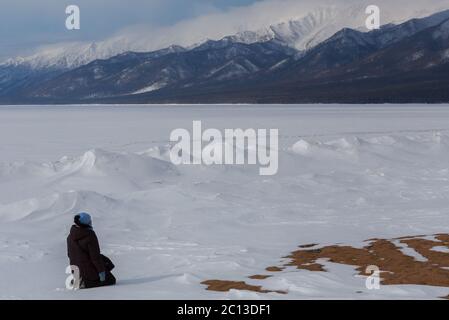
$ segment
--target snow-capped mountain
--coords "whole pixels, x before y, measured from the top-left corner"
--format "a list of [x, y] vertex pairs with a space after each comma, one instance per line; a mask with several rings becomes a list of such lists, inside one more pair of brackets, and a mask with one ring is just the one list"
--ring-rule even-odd
[[360, 12], [364, 13], [363, 7], [359, 6], [351, 7], [351, 11], [358, 14], [358, 19], [346, 19], [343, 17], [349, 13], [336, 6], [327, 6], [315, 9], [299, 19], [294, 19], [285, 21], [271, 25], [265, 28], [254, 31], [245, 31], [229, 37], [231, 39], [236, 42], [251, 43], [272, 40], [276, 40], [299, 50], [305, 50], [328, 38], [334, 33], [344, 27], [358, 27], [362, 26], [362, 21]]
[[[274, 39], [293, 47], [300, 51], [307, 50], [313, 47], [329, 38], [338, 31], [345, 28], [349, 28], [362, 31], [366, 31], [365, 22], [367, 16], [365, 12], [366, 4], [362, 3], [348, 6], [323, 6], [313, 10], [301, 18], [278, 23], [256, 31], [247, 31], [228, 37], [235, 41], [249, 43], [265, 41]], [[413, 18], [422, 18], [443, 10], [449, 7], [432, 7], [417, 9], [411, 5], [411, 7], [405, 8], [399, 12], [395, 10], [383, 10], [381, 15], [383, 25], [394, 24], [399, 24]]]
[[[311, 75], [315, 78], [326, 76], [333, 72], [333, 68], [343, 66], [364, 58], [369, 55], [417, 34], [424, 30], [438, 26], [449, 19], [449, 9], [422, 19], [413, 19], [398, 25], [387, 25], [378, 30], [366, 32], [345, 28], [338, 32], [334, 35], [311, 49], [293, 64], [296, 67], [289, 66], [293, 77], [293, 73], [303, 76], [307, 74]], [[378, 68], [382, 68], [381, 64]], [[401, 53], [406, 55], [406, 52]]]
[[[27, 58], [12, 59], [0, 66], [0, 98], [3, 103], [15, 103], [19, 100], [25, 103], [31, 103], [35, 100], [76, 101], [90, 101], [94, 99], [120, 99], [131, 96], [140, 101], [140, 96], [156, 93], [165, 101], [164, 94], [176, 97], [171, 93], [181, 90], [184, 96], [192, 96], [197, 89], [203, 98], [212, 91], [220, 97], [222, 90], [231, 88], [237, 84], [237, 91], [250, 85], [259, 86], [264, 83], [292, 84], [298, 78], [313, 80], [337, 72], [349, 73], [353, 71], [339, 68], [359, 62], [368, 56], [427, 29], [437, 26], [448, 18], [449, 10], [442, 11], [420, 19], [416, 18], [433, 7], [418, 12], [413, 8], [404, 9], [400, 15], [390, 13], [382, 15], [384, 21], [393, 21], [413, 13], [413, 18], [402, 24], [384, 24], [380, 30], [369, 32], [363, 27], [366, 17], [363, 4], [345, 7], [321, 6], [296, 19], [278, 23], [255, 31], [245, 31], [217, 40], [208, 40], [186, 47], [173, 45], [156, 51], [129, 51], [137, 45], [129, 38], [123, 37], [94, 44], [68, 44], [63, 47], [57, 46]], [[438, 53], [439, 60], [432, 57], [429, 61], [439, 64], [448, 56], [447, 50]], [[256, 95], [267, 90], [257, 89]], [[246, 95], [239, 91], [238, 97]], [[344, 27], [353, 24], [352, 28]], [[352, 67], [358, 69], [359, 64]]]
[[273, 41], [258, 43], [247, 44], [231, 42], [227, 38], [219, 41], [209, 41], [192, 49], [175, 48], [148, 53], [125, 53], [106, 60], [97, 60], [86, 65], [65, 73], [51, 80], [33, 87], [28, 87], [28, 94], [36, 98], [64, 98], [68, 95], [82, 99], [118, 97], [129, 95], [136, 95], [156, 91], [167, 87], [178, 86], [190, 87], [203, 83], [212, 83], [235, 80], [252, 75], [260, 71], [265, 70], [296, 53], [293, 49]]
[[[124, 52], [133, 51], [131, 44], [124, 39], [121, 40], [86, 43], [68, 43], [61, 45], [50, 46], [28, 57], [18, 57], [13, 59], [9, 59], [2, 64], [0, 66], [27, 66], [33, 69], [73, 69], [87, 64], [95, 60], [102, 59], [107, 59], [120, 54]], [[166, 52], [174, 52], [182, 47], [174, 45], [164, 48]]]
[[[364, 29], [366, 17], [365, 9], [369, 2], [363, 1], [347, 1], [348, 4], [320, 5], [299, 15], [296, 13], [292, 16], [255, 30], [250, 29], [224, 36], [231, 41], [250, 44], [251, 43], [276, 40], [299, 50], [309, 49], [327, 39], [342, 28]], [[166, 34], [159, 35], [165, 37], [165, 41], [155, 41], [143, 31], [123, 34], [119, 34], [102, 41], [92, 42], [60, 43], [39, 49], [35, 54], [25, 57], [18, 57], [12, 58], [0, 64], [0, 67], [21, 65], [36, 69], [46, 69], [50, 68], [71, 69], [84, 65], [97, 59], [105, 59], [128, 51], [141, 52], [155, 51], [170, 46], [165, 44], [172, 36], [173, 40], [169, 45], [180, 45], [185, 47], [192, 48], [210, 40], [221, 40], [223, 36], [217, 38], [198, 35], [192, 38], [191, 42], [182, 41], [173, 35], [173, 30], [169, 30]], [[382, 7], [382, 24], [399, 23], [410, 19], [423, 17], [448, 8], [449, 4], [441, 5], [444, 1], [425, 6], [419, 2], [411, 4], [407, 2], [407, 6], [399, 5], [402, 1], [393, 1], [378, 0]], [[195, 41], [196, 37], [203, 40]]]
[[[449, 53], [448, 30], [449, 10], [421, 19], [413, 19], [399, 25], [387, 25], [379, 30], [366, 32], [345, 28], [321, 43], [299, 55], [296, 50], [275, 39], [263, 42], [249, 43], [235, 42], [228, 38], [217, 41], [210, 40], [192, 49], [174, 47], [149, 53], [125, 53], [109, 59], [95, 61], [44, 81], [28, 85], [23, 92], [25, 99], [45, 101], [97, 103], [102, 102], [124, 103], [159, 102], [232, 102], [265, 101], [269, 99], [281, 99], [270, 102], [296, 101], [313, 93], [312, 102], [333, 93], [335, 100], [352, 98], [365, 99], [364, 94], [369, 96], [374, 94], [376, 99], [409, 97], [420, 92], [419, 99], [441, 99], [448, 90], [446, 84], [449, 79], [446, 70], [449, 66]], [[396, 77], [400, 87], [385, 97], [376, 93], [388, 88], [381, 87], [390, 80], [387, 76]], [[431, 90], [419, 91], [414, 87], [422, 87], [432, 85], [432, 96], [426, 95]], [[408, 78], [411, 74], [415, 79]]]

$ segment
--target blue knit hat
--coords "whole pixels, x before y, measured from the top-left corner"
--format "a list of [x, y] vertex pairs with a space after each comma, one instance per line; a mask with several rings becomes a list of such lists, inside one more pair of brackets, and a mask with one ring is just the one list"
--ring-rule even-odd
[[83, 212], [76, 215], [74, 221], [77, 225], [83, 226], [92, 227], [92, 219], [90, 215], [87, 213]]

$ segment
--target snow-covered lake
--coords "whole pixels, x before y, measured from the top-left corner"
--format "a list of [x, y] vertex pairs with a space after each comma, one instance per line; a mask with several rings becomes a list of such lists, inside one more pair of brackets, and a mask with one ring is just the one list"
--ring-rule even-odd
[[[436, 298], [449, 294], [449, 289], [421, 286], [382, 286], [380, 290], [366, 291], [364, 277], [355, 276], [354, 268], [330, 263], [328, 273], [290, 269], [262, 282], [248, 279], [248, 275], [261, 274], [267, 266], [276, 265], [299, 245], [312, 243], [357, 245], [366, 239], [449, 233], [449, 105], [322, 106], [318, 105], [220, 106], [1, 106], [0, 114], [0, 299], [7, 299], [124, 299], [217, 299], [410, 298]], [[200, 120], [207, 128], [279, 128], [280, 166], [276, 176], [259, 176], [255, 166], [173, 166], [167, 155], [170, 132], [177, 128], [191, 129], [193, 120]], [[64, 289], [66, 258], [65, 240], [74, 215], [81, 211], [91, 212], [103, 252], [116, 263], [115, 273], [120, 283], [115, 287], [72, 292]], [[273, 290], [287, 290], [288, 295], [235, 291], [222, 293], [207, 291], [201, 282], [210, 279], [244, 281]]]

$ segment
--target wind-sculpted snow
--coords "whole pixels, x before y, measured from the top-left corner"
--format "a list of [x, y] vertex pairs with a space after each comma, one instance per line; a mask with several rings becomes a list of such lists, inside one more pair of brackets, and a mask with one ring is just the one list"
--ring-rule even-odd
[[133, 180], [138, 179], [144, 180], [147, 178], [153, 178], [162, 177], [168, 174], [172, 174], [176, 172], [175, 168], [171, 163], [143, 155], [128, 153], [117, 153], [109, 152], [99, 149], [95, 149], [87, 152], [81, 157], [76, 159], [71, 159], [66, 157], [54, 164], [56, 172], [64, 174], [80, 173], [85, 175], [122, 176]]
[[22, 220], [41, 221], [63, 217], [64, 219], [72, 217], [73, 213], [91, 208], [97, 212], [97, 216], [101, 217], [107, 215], [114, 208], [120, 207], [120, 202], [114, 199], [97, 193], [92, 191], [70, 191], [63, 193], [55, 193], [45, 197], [29, 199], [0, 206], [0, 218], [4, 221], [17, 221]]
[[327, 141], [309, 141], [302, 139], [295, 143], [290, 149], [294, 154], [301, 155], [305, 157], [314, 158], [318, 161], [328, 158], [361, 162], [364, 164], [368, 161], [375, 165], [387, 161], [400, 163], [409, 161], [413, 155], [413, 161], [429, 161], [438, 159], [439, 158], [431, 159], [437, 154], [442, 154], [449, 153], [449, 145], [448, 136], [436, 131], [427, 135], [407, 136], [400, 136], [392, 135], [364, 138], [357, 137], [343, 138]]
[[[365, 256], [365, 239], [396, 239], [406, 236], [448, 234], [449, 154], [449, 110], [444, 106], [388, 106], [240, 106], [212, 107], [201, 106], [141, 107], [84, 109], [66, 107], [51, 111], [52, 119], [66, 119], [69, 114], [77, 130], [61, 130], [61, 123], [48, 120], [45, 109], [0, 109], [2, 161], [0, 165], [0, 298], [116, 299], [207, 298], [252, 299], [353, 298], [367, 299], [386, 298], [435, 298], [449, 295], [449, 288], [419, 285], [427, 282], [413, 280], [406, 286], [398, 285], [394, 277], [379, 290], [367, 290], [360, 266], [376, 260], [370, 256], [360, 264], [332, 263], [325, 259], [340, 256], [331, 249], [351, 248], [349, 252]], [[167, 139], [173, 127], [187, 127], [203, 116], [210, 127], [249, 127], [250, 122], [264, 128], [279, 128], [279, 173], [274, 176], [260, 176], [258, 165], [173, 165], [170, 161], [170, 143]], [[65, 240], [74, 215], [81, 211], [90, 212], [104, 253], [112, 258], [117, 267], [118, 287], [72, 292], [64, 289], [66, 258]], [[283, 259], [300, 244], [317, 244], [328, 251], [315, 255], [299, 269]], [[418, 254], [393, 241], [399, 255], [413, 266], [420, 262]], [[14, 136], [6, 136], [11, 130], [11, 118], [33, 129]], [[448, 254], [442, 244], [432, 243], [432, 248], [423, 253], [442, 257]], [[34, 112], [38, 113], [44, 124], [26, 121]], [[101, 127], [103, 136], [93, 134]], [[313, 251], [315, 246], [302, 248]], [[235, 150], [245, 155], [247, 150]]]
[[98, 149], [94, 149], [88, 151], [79, 157], [64, 157], [59, 160], [54, 162], [38, 164], [36, 163], [22, 163], [0, 164], [0, 176], [4, 179], [14, 179], [32, 177], [43, 178], [51, 180], [58, 179], [68, 179], [72, 177], [81, 176], [86, 178], [93, 177], [120, 177], [126, 179], [134, 180], [139, 179], [144, 182], [147, 179], [157, 179], [169, 175], [176, 174], [176, 168], [170, 163], [166, 161], [148, 156], [144, 153], [140, 154], [132, 153], [116, 153]]

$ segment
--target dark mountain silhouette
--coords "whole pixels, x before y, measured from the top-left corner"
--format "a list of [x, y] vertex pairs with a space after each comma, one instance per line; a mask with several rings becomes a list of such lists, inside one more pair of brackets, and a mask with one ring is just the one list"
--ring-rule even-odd
[[[97, 60], [84, 66], [58, 74], [50, 70], [44, 75], [18, 80], [14, 86], [3, 87], [0, 96], [0, 102], [19, 103], [313, 103], [317, 102], [324, 103], [445, 102], [449, 102], [449, 10], [421, 19], [414, 19], [399, 25], [387, 25], [380, 29], [366, 33], [350, 29], [343, 29], [330, 38], [306, 52], [298, 52], [276, 40], [249, 44], [239, 43], [228, 37], [218, 41], [209, 41], [190, 50], [179, 47], [173, 47], [149, 53], [127, 53], [105, 60]], [[5, 78], [5, 70], [0, 70]]]

